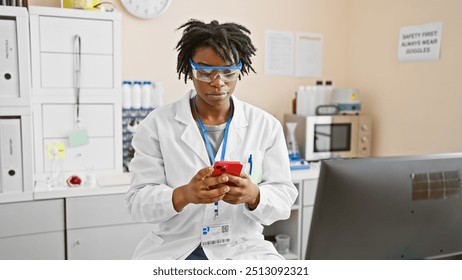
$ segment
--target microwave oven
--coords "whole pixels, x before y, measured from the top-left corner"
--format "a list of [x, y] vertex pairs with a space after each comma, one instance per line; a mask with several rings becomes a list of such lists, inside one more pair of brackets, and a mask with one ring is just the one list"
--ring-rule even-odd
[[297, 123], [295, 131], [295, 136], [300, 152], [300, 157], [308, 161], [314, 161], [332, 158], [350, 158], [367, 157], [371, 156], [371, 144], [372, 124], [370, 116], [364, 115], [344, 115], [322, 116], [305, 116], [289, 114], [284, 114], [284, 123], [291, 122]]

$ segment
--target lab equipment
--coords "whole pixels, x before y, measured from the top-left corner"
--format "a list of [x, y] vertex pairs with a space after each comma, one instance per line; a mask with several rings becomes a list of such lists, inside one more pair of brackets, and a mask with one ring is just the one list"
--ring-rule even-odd
[[310, 161], [315, 161], [324, 159], [340, 157], [344, 158], [359, 157], [369, 157], [371, 153], [372, 127], [372, 120], [370, 116], [364, 115], [347, 115], [325, 116], [301, 116], [289, 114], [284, 114], [284, 122], [296, 122], [298, 126], [294, 136], [299, 144], [300, 154], [303, 159]]
[[278, 234], [275, 236], [276, 244], [276, 250], [282, 255], [288, 254], [290, 250], [290, 236], [286, 234]]
[[86, 166], [85, 169], [85, 173], [84, 186], [87, 187], [92, 187], [96, 186], [96, 177], [93, 166]]
[[361, 104], [359, 94], [359, 90], [352, 88], [342, 88], [338, 89], [333, 89], [331, 97], [331, 103], [337, 105], [340, 114], [359, 114], [361, 110]]
[[156, 108], [160, 107], [164, 105], [164, 86], [162, 81], [156, 81], [154, 91], [152, 91], [152, 96], [151, 100], [152, 104], [151, 108]]
[[311, 85], [303, 86], [299, 86], [299, 87], [296, 93], [296, 97], [295, 104], [296, 102], [295, 110], [295, 114], [305, 116], [311, 116], [317, 114], [317, 110], [320, 106], [324, 106], [330, 104], [331, 100], [331, 93], [333, 89], [332, 81], [326, 81], [325, 85], [323, 85], [323, 81], [317, 81], [315, 86], [309, 86]]
[[122, 88], [122, 108], [125, 109], [131, 109], [132, 105], [131, 98], [132, 82], [130, 81], [123, 81]]
[[150, 81], [143, 81], [143, 84], [141, 90], [141, 109], [144, 110], [150, 110], [151, 108], [152, 88], [152, 82]]
[[67, 185], [70, 187], [77, 187], [81, 185], [82, 181], [80, 177], [76, 175], [71, 175], [66, 181]]
[[287, 131], [287, 145], [289, 154], [289, 158], [291, 162], [295, 162], [300, 161], [300, 154], [298, 144], [295, 135], [295, 131], [297, 126], [297, 122], [288, 122], [286, 123]]
[[[158, 94], [153, 90], [152, 81], [133, 81], [124, 80], [122, 86], [122, 98], [123, 102], [122, 107], [122, 124], [123, 158], [123, 167], [124, 171], [129, 171], [129, 164], [134, 154], [134, 150], [131, 145], [131, 141], [136, 130], [139, 124], [153, 109], [153, 102], [162, 103], [162, 98], [152, 99]], [[159, 83], [161, 87], [161, 82], [159, 82]]]
[[49, 144], [53, 146], [51, 146], [51, 161], [52, 159], [51, 168], [51, 173], [49, 178], [48, 176], [48, 187], [56, 187], [61, 186], [64, 182], [61, 165], [60, 154], [59, 148], [57, 147], [63, 147], [63, 145], [60, 145], [56, 143], [53, 144]]
[[131, 92], [131, 105], [132, 109], [139, 110], [141, 107], [141, 88], [142, 84], [141, 81], [134, 81]]

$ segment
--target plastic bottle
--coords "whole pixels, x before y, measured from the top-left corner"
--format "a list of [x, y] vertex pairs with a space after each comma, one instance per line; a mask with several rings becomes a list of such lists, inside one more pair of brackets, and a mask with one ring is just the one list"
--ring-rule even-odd
[[293, 99], [292, 100], [292, 105], [291, 103], [292, 107], [292, 114], [296, 114], [297, 110], [296, 105], [297, 96], [297, 92], [295, 92], [295, 95]]
[[131, 97], [132, 83], [129, 81], [123, 81], [122, 88], [122, 108], [125, 109], [131, 109]]
[[152, 82], [150, 81], [144, 81], [142, 86], [141, 93], [141, 108], [144, 110], [148, 110], [150, 109], [152, 104], [151, 100], [152, 96]]
[[296, 92], [296, 101], [295, 110], [296, 108], [295, 114], [299, 115], [306, 116], [306, 110], [307, 102], [306, 97], [304, 93], [304, 86], [299, 86], [298, 90]]
[[324, 104], [331, 104], [331, 96], [333, 88], [333, 86], [332, 81], [328, 80], [325, 83], [324, 92], [325, 90], [325, 97]]
[[317, 82], [316, 80], [315, 93], [315, 102], [313, 114], [314, 116], [316, 113], [317, 106], [324, 105], [325, 96], [324, 91], [323, 81], [319, 80]]
[[308, 114], [306, 115], [310, 116], [315, 115], [316, 106], [317, 102], [317, 98], [315, 88], [316, 87], [308, 85], [306, 86], [305, 87], [306, 97], [308, 101]]
[[135, 81], [132, 87], [131, 94], [131, 105], [132, 109], [138, 110], [141, 106], [141, 81]]
[[163, 106], [164, 102], [163, 100], [164, 92], [163, 82], [161, 81], [156, 81], [155, 84], [155, 89], [154, 89], [151, 102], [152, 102], [152, 106], [153, 108], [157, 108]]

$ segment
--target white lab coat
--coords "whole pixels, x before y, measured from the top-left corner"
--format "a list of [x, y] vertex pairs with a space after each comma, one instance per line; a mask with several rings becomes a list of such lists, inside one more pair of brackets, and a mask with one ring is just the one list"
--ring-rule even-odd
[[[214, 204], [189, 204], [180, 212], [175, 211], [172, 202], [172, 194], [174, 188], [188, 183], [198, 170], [210, 165], [209, 157], [201, 134], [191, 112], [190, 99], [195, 95], [195, 91], [191, 91], [180, 100], [153, 111], [140, 123], [132, 142], [136, 152], [130, 166], [133, 177], [131, 185], [126, 197], [129, 211], [135, 221], [149, 222], [153, 224], [153, 231], [141, 241], [134, 253], [133, 259], [184, 259], [200, 244], [201, 228], [214, 220]], [[292, 206], [298, 194], [291, 180], [288, 154], [281, 124], [273, 116], [258, 108], [234, 98], [234, 113], [230, 126], [225, 160], [236, 160], [246, 164], [251, 153], [253, 160], [252, 179], [260, 188], [260, 202], [257, 208], [251, 211], [244, 204], [234, 205], [219, 201], [219, 219], [228, 219], [231, 223], [231, 242], [223, 245], [205, 246], [204, 251], [209, 259], [282, 259], [271, 243], [264, 240], [262, 235], [263, 225], [268, 225], [278, 220], [289, 219]], [[215, 159], [219, 160], [221, 153], [221, 146]], [[248, 164], [244, 170], [249, 170]]]

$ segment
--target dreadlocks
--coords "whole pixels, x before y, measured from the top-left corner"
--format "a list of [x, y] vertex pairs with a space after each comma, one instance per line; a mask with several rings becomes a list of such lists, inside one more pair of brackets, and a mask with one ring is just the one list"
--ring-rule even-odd
[[181, 79], [181, 74], [184, 74], [184, 79], [186, 84], [190, 71], [190, 67], [189, 60], [194, 54], [196, 50], [201, 47], [211, 47], [220, 57], [224, 61], [229, 61], [238, 64], [241, 59], [243, 66], [241, 70], [241, 74], [247, 74], [251, 71], [256, 73], [252, 66], [251, 56], [255, 55], [256, 49], [252, 43], [250, 37], [246, 34], [252, 33], [245, 27], [235, 23], [228, 23], [220, 24], [215, 20], [207, 24], [201, 21], [192, 19], [185, 23], [176, 30], [184, 28], [182, 37], [175, 48], [179, 51], [177, 62], [177, 68], [178, 78]]

